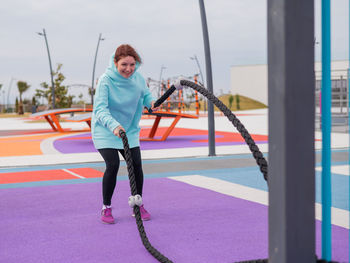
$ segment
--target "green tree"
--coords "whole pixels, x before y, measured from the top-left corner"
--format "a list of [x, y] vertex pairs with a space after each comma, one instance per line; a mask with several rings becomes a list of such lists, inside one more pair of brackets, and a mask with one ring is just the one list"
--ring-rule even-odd
[[[72, 95], [68, 95], [68, 87], [63, 85], [62, 84], [65, 79], [65, 77], [61, 72], [62, 64], [58, 64], [57, 67], [56, 71], [53, 72], [54, 82], [55, 102], [55, 106], [58, 108], [68, 108], [72, 106], [74, 96]], [[36, 89], [36, 92], [35, 97], [39, 98], [43, 97], [47, 99], [49, 105], [52, 105], [52, 92], [51, 87], [48, 83], [44, 82], [40, 84], [43, 89]]]
[[236, 98], [237, 111], [238, 110], [240, 109], [240, 97], [237, 93]]
[[234, 98], [231, 94], [228, 99], [229, 103], [229, 109], [231, 110]]
[[17, 84], [18, 89], [20, 98], [19, 102], [18, 113], [19, 114], [21, 115], [24, 114], [23, 105], [22, 94], [30, 88], [30, 85], [26, 84], [28, 83], [23, 81], [18, 81]]

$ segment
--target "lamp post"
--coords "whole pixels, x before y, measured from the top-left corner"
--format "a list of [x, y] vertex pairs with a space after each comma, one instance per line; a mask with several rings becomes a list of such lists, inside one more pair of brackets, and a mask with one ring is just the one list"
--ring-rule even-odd
[[7, 102], [6, 105], [7, 103], [6, 109], [7, 107], [6, 111], [7, 110], [9, 109], [9, 97], [12, 84], [15, 79], [16, 78], [11, 78], [8, 89], [7, 94]]
[[91, 105], [93, 105], [94, 88], [94, 82], [95, 70], [97, 57], [100, 41], [102, 41], [106, 39], [102, 38], [102, 34], [100, 32], [99, 36], [96, 50], [94, 60], [92, 76], [92, 80], [91, 91], [90, 90], [91, 94]]
[[167, 68], [163, 65], [161, 66], [160, 75], [159, 84], [158, 97], [160, 97], [161, 86], [162, 82], [161, 83], [162, 74], [163, 70]]
[[47, 36], [45, 30], [46, 29], [43, 29], [43, 33], [39, 32], [37, 33], [41, 36], [44, 36], [45, 41], [48, 54], [49, 63], [50, 69], [51, 82], [52, 88], [51, 86], [52, 96], [52, 109], [56, 108], [55, 107], [55, 90], [53, 78], [53, 74], [51, 61], [49, 49], [47, 38]]
[[[204, 0], [199, 0], [200, 12], [201, 16], [203, 36], [204, 46], [206, 65], [206, 72], [207, 88], [209, 92], [213, 93], [212, 76], [210, 49], [208, 31], [207, 24], [205, 8], [204, 4]], [[214, 112], [214, 107], [212, 102], [208, 101], [208, 136], [209, 152], [209, 156], [215, 156], [215, 135]]]

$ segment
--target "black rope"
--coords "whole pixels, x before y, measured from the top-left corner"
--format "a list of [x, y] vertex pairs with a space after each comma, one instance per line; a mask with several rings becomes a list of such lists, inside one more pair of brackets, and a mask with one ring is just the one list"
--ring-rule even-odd
[[[263, 175], [265, 180], [267, 181], [268, 175], [268, 165], [266, 160], [253, 139], [242, 123], [240, 121], [221, 101], [205, 88], [193, 82], [186, 80], [181, 80], [180, 83], [182, 86], [186, 86], [191, 88], [197, 91], [203, 95], [222, 111], [227, 118], [228, 118], [244, 139], [253, 155]], [[163, 102], [177, 89], [173, 84], [154, 104], [158, 106]]]
[[[158, 107], [173, 93], [176, 89], [173, 85], [154, 103], [154, 107]], [[152, 113], [152, 109], [148, 109], [149, 113]]]
[[[141, 239], [144, 246], [152, 256], [156, 258], [159, 262], [166, 263], [174, 263], [162, 254], [155, 248], [152, 246], [147, 237], [143, 224], [141, 217], [140, 210], [139, 206], [135, 205], [133, 208], [135, 216], [136, 222]], [[120, 130], [119, 133], [122, 139], [125, 153], [125, 161], [126, 159], [128, 173], [131, 192], [133, 196], [137, 195], [137, 191], [134, 170], [133, 163], [127, 137], [125, 132], [122, 130]]]

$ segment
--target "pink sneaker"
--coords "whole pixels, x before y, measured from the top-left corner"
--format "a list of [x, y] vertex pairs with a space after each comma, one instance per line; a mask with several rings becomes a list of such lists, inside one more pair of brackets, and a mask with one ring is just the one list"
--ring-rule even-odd
[[110, 208], [104, 208], [106, 209], [102, 209], [101, 214], [101, 219], [103, 223], [112, 224], [116, 223], [115, 222], [115, 221], [112, 215], [112, 209]]
[[141, 219], [144, 221], [146, 221], [150, 220], [151, 216], [149, 212], [144, 208], [144, 205], [141, 205], [140, 207]]

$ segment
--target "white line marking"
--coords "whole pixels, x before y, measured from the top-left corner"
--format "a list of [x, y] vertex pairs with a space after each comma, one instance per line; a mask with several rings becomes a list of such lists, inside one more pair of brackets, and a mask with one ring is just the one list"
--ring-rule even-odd
[[[331, 173], [339, 174], [344, 175], [350, 176], [349, 175], [349, 165], [335, 165], [337, 166], [332, 166], [331, 169]], [[316, 167], [317, 172], [318, 171], [322, 171], [322, 167]]]
[[86, 178], [73, 172], [68, 170], [69, 169], [61, 169], [64, 171], [72, 175], [82, 179], [86, 179]]
[[[265, 205], [268, 205], [268, 192], [261, 190], [245, 186], [214, 178], [198, 175], [189, 175], [187, 176], [178, 176], [168, 177], [168, 178], [202, 188], [210, 190], [227, 195], [246, 200]], [[349, 229], [349, 211], [341, 209], [332, 207], [331, 214], [332, 212], [332, 224], [345, 228]], [[315, 213], [316, 219], [321, 221], [322, 217], [322, 208], [321, 204], [317, 203], [315, 205]]]

